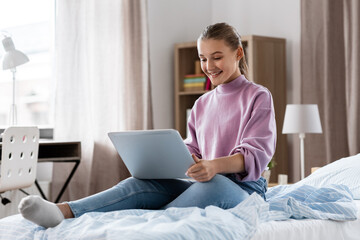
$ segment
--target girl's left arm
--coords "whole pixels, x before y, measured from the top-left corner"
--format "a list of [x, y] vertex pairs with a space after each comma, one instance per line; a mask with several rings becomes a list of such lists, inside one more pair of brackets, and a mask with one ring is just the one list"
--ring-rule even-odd
[[193, 154], [191, 155], [196, 163], [189, 168], [187, 172], [187, 175], [197, 181], [201, 182], [205, 182], [210, 180], [218, 173], [240, 173], [245, 171], [244, 162], [244, 158], [242, 154], [238, 153], [229, 156], [217, 158], [210, 160], [204, 160], [200, 159]]

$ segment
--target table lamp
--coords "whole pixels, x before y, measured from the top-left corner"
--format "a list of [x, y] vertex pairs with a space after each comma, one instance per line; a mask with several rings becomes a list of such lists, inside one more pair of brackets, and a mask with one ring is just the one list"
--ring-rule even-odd
[[17, 123], [17, 116], [15, 100], [15, 81], [16, 67], [25, 63], [29, 61], [29, 58], [23, 53], [15, 49], [15, 47], [11, 37], [7, 36], [5, 36], [5, 37], [2, 41], [3, 46], [5, 50], [5, 53], [2, 60], [2, 66], [3, 70], [11, 69], [10, 70], [13, 75], [13, 99], [10, 111], [10, 125], [16, 125]]
[[301, 179], [305, 178], [305, 170], [304, 149], [304, 145], [305, 133], [322, 133], [322, 129], [319, 114], [318, 108], [317, 104], [287, 104], [286, 109], [284, 120], [282, 134], [299, 134], [300, 142], [300, 149], [301, 171]]

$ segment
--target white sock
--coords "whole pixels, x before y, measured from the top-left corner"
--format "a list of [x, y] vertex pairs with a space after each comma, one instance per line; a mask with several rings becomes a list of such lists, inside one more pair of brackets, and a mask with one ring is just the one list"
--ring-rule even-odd
[[60, 223], [64, 218], [63, 214], [57, 206], [53, 203], [45, 200], [38, 196], [34, 195], [35, 196], [28, 196], [22, 199], [19, 204], [18, 209], [24, 218], [46, 228], [50, 227], [54, 227]]

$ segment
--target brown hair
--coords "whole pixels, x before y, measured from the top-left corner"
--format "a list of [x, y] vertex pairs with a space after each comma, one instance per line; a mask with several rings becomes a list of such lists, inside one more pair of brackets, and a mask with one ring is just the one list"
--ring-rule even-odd
[[[210, 39], [219, 40], [224, 40], [227, 45], [233, 50], [237, 50], [239, 46], [242, 48], [241, 38], [239, 34], [235, 28], [231, 26], [226, 23], [215, 23], [217, 24], [210, 25], [206, 27], [199, 37], [198, 40]], [[248, 67], [245, 58], [245, 51], [244, 54], [239, 63], [240, 72], [248, 79]]]

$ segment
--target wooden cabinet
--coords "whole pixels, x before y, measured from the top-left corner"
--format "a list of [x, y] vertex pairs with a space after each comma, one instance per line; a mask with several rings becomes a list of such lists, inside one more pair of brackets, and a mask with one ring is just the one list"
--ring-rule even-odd
[[[282, 134], [282, 129], [286, 103], [286, 40], [281, 38], [266, 37], [250, 35], [242, 37], [242, 42], [249, 68], [249, 80], [262, 85], [269, 89], [272, 94], [274, 102], [277, 126], [277, 145], [274, 157], [277, 164], [272, 170], [271, 181], [277, 182], [277, 174], [288, 174], [287, 147], [287, 142], [286, 135]], [[175, 75], [174, 78], [174, 103], [175, 127], [185, 139], [186, 135], [186, 129], [187, 117], [186, 110], [192, 108], [196, 99], [206, 92], [205, 90], [192, 92], [184, 91], [183, 82], [185, 75], [191, 74], [195, 74], [195, 62], [198, 58], [196, 42], [190, 42], [188, 43], [180, 43], [175, 45], [174, 52]]]

